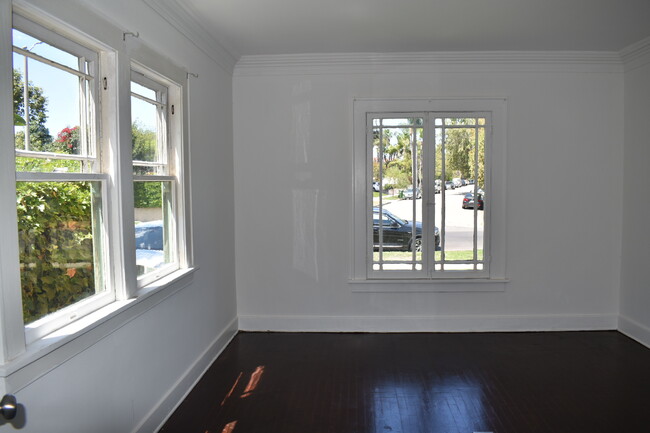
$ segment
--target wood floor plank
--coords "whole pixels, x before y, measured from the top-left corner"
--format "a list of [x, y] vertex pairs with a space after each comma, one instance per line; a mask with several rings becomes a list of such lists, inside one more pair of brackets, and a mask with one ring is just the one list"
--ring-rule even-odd
[[593, 332], [428, 334], [239, 333], [161, 429], [161, 433], [431, 433], [464, 433], [483, 432], [506, 433], [554, 433], [641, 432], [650, 431], [650, 350], [616, 331]]

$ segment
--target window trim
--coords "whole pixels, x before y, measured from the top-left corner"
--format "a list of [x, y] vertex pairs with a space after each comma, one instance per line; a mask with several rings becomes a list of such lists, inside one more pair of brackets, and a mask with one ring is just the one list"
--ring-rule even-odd
[[[430, 283], [432, 288], [439, 287], [441, 291], [451, 291], [474, 290], [475, 285], [466, 286], [455, 284], [448, 286], [444, 282], [502, 282], [506, 281], [505, 219], [506, 175], [506, 116], [507, 100], [503, 98], [466, 98], [393, 98], [389, 99], [365, 98], [352, 99], [353, 129], [352, 133], [353, 151], [352, 235], [351, 240], [352, 260], [350, 282], [355, 283]], [[490, 182], [486, 190], [490, 197], [490, 204], [485, 222], [486, 230], [484, 234], [488, 239], [484, 253], [485, 261], [489, 263], [488, 271], [482, 275], [476, 274], [451, 275], [447, 272], [439, 272], [432, 275], [418, 278], [394, 276], [374, 276], [369, 271], [371, 257], [368, 252], [368, 242], [372, 242], [372, 227], [368, 227], [368, 213], [372, 203], [369, 192], [372, 182], [372, 168], [369, 159], [367, 137], [367, 113], [424, 113], [445, 113], [456, 112], [490, 112], [492, 119], [491, 137], [492, 147], [486, 154], [486, 177]]]
[[[118, 329], [127, 321], [142, 314], [162, 300], [188, 285], [196, 269], [191, 262], [191, 214], [189, 188], [188, 103], [187, 72], [172, 61], [139, 41], [123, 40], [123, 31], [98, 15], [91, 25], [85, 22], [67, 22], [30, 4], [9, 2], [0, 4], [0, 55], [3, 65], [12, 65], [12, 34], [14, 14], [64, 38], [79, 42], [98, 53], [97, 80], [101, 85], [97, 97], [101, 102], [94, 114], [98, 135], [106, 147], [97, 150], [102, 152], [101, 173], [85, 173], [95, 180], [108, 176], [105, 187], [109, 190], [105, 206], [110, 208], [105, 222], [110, 245], [106, 254], [114, 265], [104, 275], [114, 289], [116, 300], [27, 345], [22, 310], [20, 275], [18, 263], [18, 233], [14, 223], [17, 214], [14, 206], [0, 206], [0, 213], [5, 224], [0, 229], [3, 241], [0, 245], [0, 315], [3, 319], [0, 324], [0, 388], [15, 392], [53, 368], [65, 359], [88, 348], [113, 330]], [[131, 61], [144, 63], [179, 85], [179, 101], [175, 108], [183, 116], [176, 116], [176, 135], [183, 145], [174, 156], [178, 162], [177, 177], [184, 181], [176, 193], [180, 200], [178, 230], [186, 238], [178, 257], [181, 268], [144, 287], [138, 287], [136, 281], [133, 218], [133, 199], [131, 151], [130, 142], [130, 111], [120, 101], [128, 100]], [[3, 145], [0, 149], [0, 203], [15, 203], [16, 191], [15, 148]], [[5, 142], [13, 142], [13, 112], [11, 86], [0, 86], [0, 131]], [[0, 70], [0, 77], [6, 84], [11, 82], [12, 68], [3, 66]]]
[[[183, 164], [182, 160], [186, 143], [183, 139], [182, 129], [184, 113], [182, 101], [183, 91], [182, 85], [135, 60], [131, 60], [131, 67], [130, 80], [160, 93], [161, 99], [160, 104], [165, 106], [164, 146], [160, 161], [166, 168], [166, 174], [159, 174], [151, 176], [140, 176], [132, 175], [131, 189], [136, 181], [168, 181], [172, 183], [172, 214], [171, 229], [174, 261], [155, 271], [147, 273], [141, 276], [136, 276], [137, 291], [180, 269], [186, 268], [188, 264], [188, 236], [181, 229], [185, 224], [185, 193], [184, 186], [186, 180], [183, 174]], [[133, 94], [129, 85], [129, 95]]]
[[[99, 77], [102, 71], [99, 61], [100, 57], [99, 48], [94, 49], [84, 44], [85, 38], [80, 35], [74, 39], [57, 33], [14, 12], [12, 12], [12, 28], [31, 36], [47, 44], [61, 49], [90, 63], [91, 74], [73, 73], [81, 80], [93, 79], [87, 89], [94, 103], [83, 106], [79, 113], [80, 129], [84, 131], [90, 129], [90, 133], [82, 141], [82, 153], [69, 158], [56, 154], [56, 159], [64, 159], [95, 162], [92, 171], [56, 173], [24, 172], [15, 172], [15, 182], [84, 182], [88, 181], [97, 182], [101, 185], [101, 203], [99, 229], [101, 236], [96, 242], [103, 254], [95, 258], [102, 287], [94, 294], [29, 323], [24, 323], [24, 338], [27, 345], [115, 301], [117, 297], [111, 274], [107, 254], [113, 246], [108, 242], [108, 218], [111, 202], [108, 196], [108, 182], [111, 174], [103, 170], [104, 166], [101, 162], [101, 154], [108, 154], [103, 149], [104, 144], [98, 135], [100, 122], [97, 117], [100, 105], [99, 94]], [[49, 157], [49, 152], [15, 152], [15, 157], [30, 154], [37, 158]], [[81, 98], [86, 99], [86, 95], [79, 94]], [[22, 291], [20, 282], [17, 290]]]

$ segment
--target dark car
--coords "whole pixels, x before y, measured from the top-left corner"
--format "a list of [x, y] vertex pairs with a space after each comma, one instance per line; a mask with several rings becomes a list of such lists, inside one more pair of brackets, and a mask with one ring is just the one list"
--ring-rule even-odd
[[[382, 245], [384, 249], [407, 251], [413, 251], [413, 247], [417, 251], [421, 251], [422, 223], [415, 221], [415, 240], [413, 240], [413, 224], [396, 216], [387, 210], [383, 209], [381, 219], [379, 208], [375, 207], [373, 210], [373, 245], [375, 250], [379, 250], [379, 235], [380, 221], [383, 228], [383, 240]], [[435, 245], [437, 251], [440, 245], [440, 237], [438, 228], [434, 227]]]
[[[469, 208], [473, 209], [475, 205], [474, 193], [473, 192], [469, 192], [467, 193], [466, 193], [463, 199], [462, 206], [463, 209], [467, 209]], [[479, 193], [478, 196], [478, 209], [483, 211], [484, 207], [484, 198], [483, 194]]]

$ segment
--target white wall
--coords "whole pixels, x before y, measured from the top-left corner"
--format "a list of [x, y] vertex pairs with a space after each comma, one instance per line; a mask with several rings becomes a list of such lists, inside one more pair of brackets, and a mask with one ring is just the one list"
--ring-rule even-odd
[[[650, 235], [646, 229], [650, 212], [650, 202], [647, 197], [650, 183], [650, 137], [647, 124], [650, 117], [650, 54], [647, 50], [645, 57], [637, 60], [625, 73], [625, 135], [624, 168], [623, 233], [622, 268], [620, 312], [621, 316], [619, 326], [622, 331], [644, 343], [650, 347], [650, 285], [647, 268], [650, 261]], [[650, 40], [646, 40], [646, 47], [650, 45]]]
[[[350, 63], [350, 56], [320, 58], [316, 56], [244, 57], [235, 69], [234, 96], [236, 231], [237, 294], [240, 329], [363, 331], [610, 329], [617, 328], [620, 252], [623, 131], [623, 68], [552, 61], [517, 65], [484, 64], [464, 66], [416, 64], [409, 66]], [[512, 280], [495, 293], [416, 293], [422, 286], [393, 286], [393, 293], [358, 292], [359, 286], [348, 283], [351, 257], [352, 103], [353, 97], [504, 97], [508, 99], [507, 208], [507, 276]]]
[[[25, 432], [57, 432], [66, 433], [129, 432], [141, 425], [141, 431], [153, 431], [201, 372], [236, 330], [235, 259], [232, 246], [234, 242], [232, 119], [232, 76], [204, 54], [140, 0], [95, 1], [102, 14], [120, 28], [140, 34], [140, 42], [149, 45], [199, 77], [191, 80], [190, 109], [192, 206], [195, 264], [200, 268], [192, 275], [190, 284], [84, 351], [71, 358], [16, 393], [27, 414]], [[35, 0], [31, 2], [72, 25], [82, 25], [73, 21], [81, 18], [92, 27], [94, 13], [78, 2], [57, 0]], [[0, 431], [13, 430], [8, 426], [1, 426]]]

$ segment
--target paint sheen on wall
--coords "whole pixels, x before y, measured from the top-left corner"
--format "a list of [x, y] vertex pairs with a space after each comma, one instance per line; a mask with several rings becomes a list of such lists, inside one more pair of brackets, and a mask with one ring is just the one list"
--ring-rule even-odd
[[645, 65], [626, 71], [625, 76], [625, 135], [624, 168], [623, 236], [620, 326], [623, 331], [650, 346], [650, 284], [648, 280], [647, 266], [650, 261], [650, 233], [646, 230], [650, 208], [650, 203], [647, 199], [650, 182], [650, 137], [647, 126], [650, 115], [650, 80], [650, 55], [646, 54]]
[[[581, 72], [558, 64], [538, 65], [509, 72], [506, 66], [484, 67], [429, 68], [425, 65], [379, 67], [313, 66], [308, 61], [296, 70], [252, 57], [244, 69], [238, 64], [234, 79], [235, 180], [237, 291], [240, 328], [253, 330], [430, 331], [561, 329], [615, 329], [618, 308], [623, 132], [623, 73], [584, 66]], [[495, 292], [422, 293], [426, 286], [405, 284], [381, 285], [350, 285], [352, 160], [352, 102], [354, 98], [452, 97], [502, 97], [507, 99], [507, 277], [511, 280]], [[369, 293], [373, 288], [385, 292]]]

